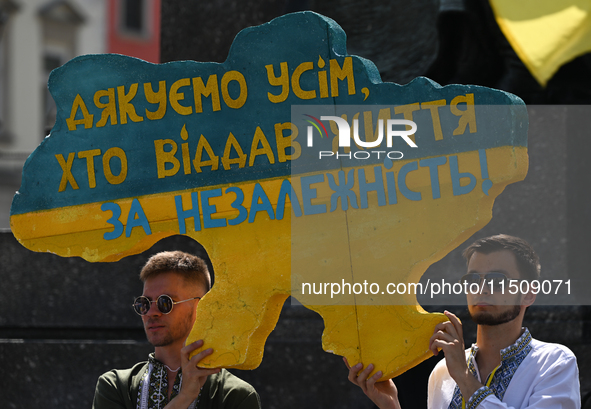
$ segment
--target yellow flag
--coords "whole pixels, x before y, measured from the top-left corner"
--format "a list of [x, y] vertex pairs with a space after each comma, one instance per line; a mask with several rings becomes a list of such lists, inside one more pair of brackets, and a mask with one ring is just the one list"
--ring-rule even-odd
[[539, 83], [544, 86], [562, 65], [583, 54], [591, 51], [591, 0], [489, 0], [499, 25], [504, 34], [519, 57]]

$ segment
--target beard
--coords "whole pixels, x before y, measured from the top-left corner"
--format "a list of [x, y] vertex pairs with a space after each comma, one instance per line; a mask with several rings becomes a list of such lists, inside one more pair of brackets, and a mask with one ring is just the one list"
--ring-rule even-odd
[[478, 313], [474, 314], [469, 310], [470, 316], [473, 322], [479, 325], [495, 326], [510, 322], [519, 316], [521, 309], [521, 305], [513, 305], [512, 308], [499, 314], [495, 315], [491, 313], [485, 312]]
[[181, 321], [177, 323], [170, 327], [168, 332], [159, 337], [154, 336], [149, 334], [146, 328], [146, 334], [148, 341], [152, 346], [157, 347], [162, 347], [167, 346], [172, 344], [180, 339], [185, 340], [188, 336], [192, 328], [195, 317], [195, 313], [193, 310], [193, 313], [189, 315], [185, 315]]

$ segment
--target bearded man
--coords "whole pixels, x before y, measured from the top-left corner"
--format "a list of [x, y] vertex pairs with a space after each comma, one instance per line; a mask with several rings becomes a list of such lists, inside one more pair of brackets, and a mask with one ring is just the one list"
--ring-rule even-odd
[[[429, 409], [466, 408], [470, 409], [533, 408], [553, 408], [576, 409], [581, 408], [578, 369], [575, 355], [565, 346], [543, 342], [533, 339], [527, 328], [521, 328], [526, 309], [534, 303], [536, 296], [533, 292], [510, 294], [509, 285], [514, 282], [520, 288], [519, 281], [539, 279], [540, 269], [539, 258], [531, 246], [523, 239], [506, 235], [497, 235], [478, 240], [467, 248], [463, 253], [467, 263], [468, 270], [461, 280], [468, 287], [475, 282], [483, 290], [467, 294], [468, 309], [472, 320], [478, 325], [476, 344], [464, 351], [462, 325], [455, 315], [446, 311], [449, 321], [436, 325], [429, 347], [436, 356], [442, 350], [446, 357], [436, 365], [429, 378], [428, 391], [428, 405]], [[368, 378], [374, 367], [370, 364], [364, 370], [361, 362], [351, 368], [345, 360], [349, 370], [349, 380], [362, 388], [365, 394], [380, 408], [400, 408], [397, 389], [392, 380], [376, 382], [383, 374], [379, 372]]]

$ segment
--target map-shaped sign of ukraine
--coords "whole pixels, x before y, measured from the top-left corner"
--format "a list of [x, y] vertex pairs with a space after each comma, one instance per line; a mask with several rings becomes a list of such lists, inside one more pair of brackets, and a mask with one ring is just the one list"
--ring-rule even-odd
[[[462, 243], [491, 219], [493, 202], [507, 184], [524, 179], [527, 169], [527, 115], [522, 101], [507, 93], [482, 87], [453, 85], [442, 87], [423, 77], [403, 86], [382, 82], [372, 62], [346, 53], [346, 35], [334, 21], [312, 12], [285, 15], [268, 23], [239, 32], [224, 63], [175, 62], [158, 65], [119, 55], [89, 55], [76, 58], [51, 73], [49, 87], [57, 106], [56, 126], [25, 163], [21, 187], [14, 198], [11, 210], [12, 233], [29, 250], [81, 257], [92, 262], [111, 262], [144, 251], [164, 237], [181, 234], [194, 238], [206, 248], [215, 269], [216, 285], [198, 304], [196, 323], [188, 341], [202, 339], [215, 350], [201, 365], [253, 369], [261, 363], [265, 341], [277, 322], [283, 302], [291, 294], [324, 318], [323, 348], [347, 358], [349, 362], [373, 362], [386, 378], [394, 377], [429, 357], [428, 341], [436, 324], [447, 319], [441, 314], [427, 314], [417, 303], [414, 294], [388, 294], [387, 283], [416, 284], [428, 266]], [[343, 283], [343, 294], [319, 296], [306, 289], [312, 284]], [[380, 285], [380, 291], [357, 292], [362, 282]], [[329, 116], [342, 118], [351, 126], [340, 133], [338, 121], [325, 119]], [[383, 143], [374, 147], [382, 129]], [[352, 292], [345, 284], [357, 284]]]

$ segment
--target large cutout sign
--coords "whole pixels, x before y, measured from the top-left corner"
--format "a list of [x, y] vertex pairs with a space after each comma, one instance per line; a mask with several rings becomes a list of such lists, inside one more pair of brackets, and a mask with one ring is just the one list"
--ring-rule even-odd
[[202, 364], [249, 369], [260, 364], [265, 340], [275, 326], [283, 302], [291, 294], [325, 319], [324, 349], [346, 356], [350, 362], [374, 362], [388, 379], [429, 357], [428, 340], [436, 323], [446, 319], [442, 314], [426, 314], [411, 293], [391, 293], [392, 285], [417, 283], [425, 269], [490, 221], [493, 202], [507, 184], [524, 179], [527, 169], [527, 117], [523, 103], [512, 95], [478, 86], [440, 86], [422, 77], [404, 86], [382, 82], [372, 62], [346, 54], [344, 31], [332, 20], [311, 12], [291, 14], [238, 33], [225, 63], [176, 62], [158, 65], [118, 55], [90, 55], [76, 58], [50, 74], [49, 87], [58, 107], [55, 128], [25, 163], [21, 188], [14, 198], [11, 213], [12, 231], [19, 241], [31, 250], [85, 258], [90, 261], [113, 261], [144, 251], [166, 236], [181, 234], [194, 238], [207, 249], [216, 272], [216, 285], [199, 304], [196, 323], [189, 340], [202, 339], [216, 351]]

